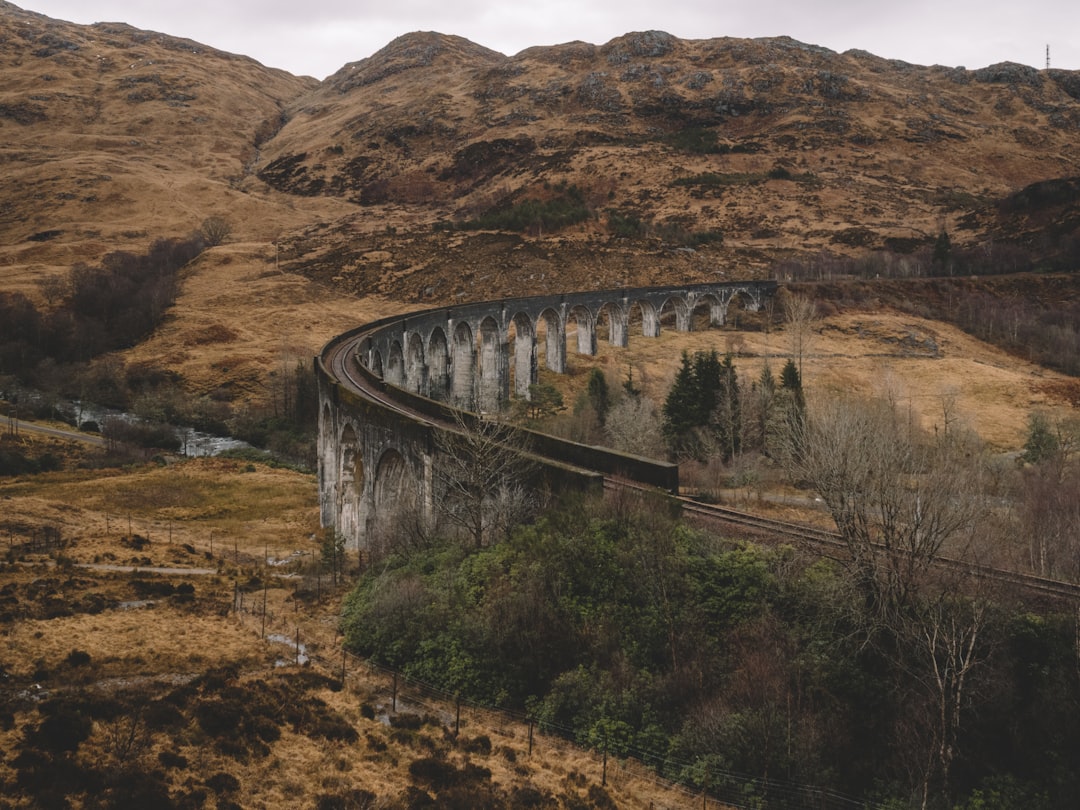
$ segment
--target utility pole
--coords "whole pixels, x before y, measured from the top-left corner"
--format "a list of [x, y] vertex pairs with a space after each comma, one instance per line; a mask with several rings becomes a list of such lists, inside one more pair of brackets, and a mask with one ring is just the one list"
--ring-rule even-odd
[[1050, 46], [1048, 43], [1046, 46], [1046, 58], [1045, 65], [1047, 71], [1051, 68], [1050, 49]]

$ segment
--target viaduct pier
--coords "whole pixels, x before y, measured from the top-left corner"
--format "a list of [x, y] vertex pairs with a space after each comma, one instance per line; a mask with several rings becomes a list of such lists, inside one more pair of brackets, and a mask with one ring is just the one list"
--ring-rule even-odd
[[[427, 310], [381, 319], [333, 338], [314, 360], [319, 392], [318, 464], [321, 524], [342, 534], [350, 546], [365, 549], [372, 531], [406, 511], [426, 522], [434, 521], [438, 490], [439, 443], [436, 434], [499, 413], [514, 397], [528, 398], [530, 386], [537, 382], [541, 362], [551, 372], [566, 373], [568, 348], [582, 355], [596, 354], [599, 331], [614, 345], [626, 347], [633, 326], [645, 337], [659, 337], [663, 323], [685, 333], [707, 317], [710, 326], [725, 324], [732, 303], [757, 312], [778, 287], [772, 280], [583, 292], [504, 299]], [[532, 432], [528, 437], [528, 449], [553, 475], [587, 485], [601, 485], [604, 477], [616, 477], [673, 492], [678, 490], [678, 466]]]

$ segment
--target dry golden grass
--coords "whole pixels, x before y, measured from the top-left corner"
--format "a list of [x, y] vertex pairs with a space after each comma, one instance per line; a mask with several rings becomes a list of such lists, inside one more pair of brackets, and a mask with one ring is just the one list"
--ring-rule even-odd
[[[8, 691], [28, 688], [40, 677], [45, 694], [71, 689], [103, 694], [139, 687], [160, 695], [209, 670], [238, 666], [242, 685], [297, 673], [289, 645], [263, 640], [263, 634], [301, 640], [316, 669], [337, 678], [342, 659], [337, 624], [341, 593], [323, 579], [318, 600], [310, 562], [317, 553], [316, 496], [313, 476], [225, 459], [197, 459], [104, 471], [74, 470], [0, 481], [4, 520], [14, 526], [55, 525], [68, 544], [55, 565], [43, 554], [17, 554], [24, 562], [0, 567], [0, 585], [29, 616], [0, 624]], [[599, 756], [537, 733], [533, 755], [528, 755], [527, 728], [496, 714], [464, 708], [462, 737], [490, 736], [494, 751], [488, 755], [460, 751], [442, 728], [427, 725], [417, 733], [397, 734], [384, 723], [391, 704], [391, 679], [350, 661], [347, 691], [318, 688], [312, 693], [361, 733], [357, 743], [329, 742], [285, 728], [267, 756], [240, 760], [221, 754], [189, 731], [170, 740], [159, 736], [141, 756], [148, 768], [160, 749], [185, 756], [196, 781], [221, 772], [235, 775], [241, 786], [234, 799], [244, 808], [281, 808], [311, 801], [314, 795], [360, 789], [393, 798], [409, 783], [408, 764], [438, 749], [459, 766], [468, 760], [491, 770], [493, 782], [505, 789], [526, 784], [554, 793], [581, 793], [602, 779]], [[613, 759], [608, 765], [609, 790], [620, 808], [687, 807], [682, 795], [622, 769]], [[13, 727], [0, 732], [0, 750], [10, 755], [22, 746], [22, 730], [35, 720], [31, 702], [14, 699]], [[452, 727], [455, 707], [419, 697], [403, 684], [398, 711], [437, 715]], [[98, 722], [79, 756], [87, 762], [109, 754], [109, 723]], [[190, 585], [193, 597], [145, 595], [136, 583]], [[75, 649], [89, 655], [89, 664], [74, 667], [67, 659]], [[130, 543], [128, 514], [132, 533], [151, 539], [136, 550]], [[72, 607], [48, 618], [41, 614], [48, 604]], [[265, 566], [266, 556], [292, 560], [284, 566]], [[376, 720], [361, 716], [362, 703], [376, 708]], [[105, 604], [89, 612], [83, 607], [93, 595]], [[237, 587], [242, 593], [243, 612], [232, 611]], [[11, 778], [10, 764], [0, 764], [0, 778]], [[209, 531], [216, 539], [210, 556]]]
[[[1026, 436], [1027, 419], [1035, 409], [1059, 416], [1074, 411], [1075, 379], [1027, 362], [980, 341], [949, 324], [889, 311], [843, 313], [820, 320], [803, 363], [804, 387], [810, 402], [836, 395], [891, 396], [928, 430], [942, 427], [947, 407], [950, 419], [960, 418], [994, 449], [1005, 452], [1020, 448]], [[564, 390], [569, 405], [584, 388], [589, 370], [598, 366], [621, 385], [632, 365], [633, 380], [658, 406], [662, 404], [680, 363], [681, 351], [717, 350], [721, 355], [730, 350], [745, 385], [756, 382], [767, 359], [776, 378], [791, 353], [790, 340], [782, 327], [768, 332], [724, 327], [687, 333], [664, 329], [657, 340], [631, 335], [629, 349], [616, 348], [600, 339], [596, 358], [568, 353], [571, 376]], [[574, 328], [569, 329], [568, 345], [577, 346]], [[560, 384], [557, 375], [544, 378]]]

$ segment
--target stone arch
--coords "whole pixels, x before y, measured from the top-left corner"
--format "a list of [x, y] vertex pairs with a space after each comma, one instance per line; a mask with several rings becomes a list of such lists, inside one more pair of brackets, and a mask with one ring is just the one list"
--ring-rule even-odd
[[629, 310], [617, 302], [606, 302], [601, 308], [599, 315], [607, 321], [607, 336], [611, 346], [625, 347], [628, 345], [628, 324]]
[[404, 357], [401, 345], [399, 341], [395, 340], [390, 345], [385, 372], [385, 381], [393, 385], [400, 387], [405, 387], [405, 374]]
[[428, 342], [428, 394], [432, 399], [443, 400], [448, 398], [450, 391], [450, 359], [448, 342], [445, 331], [438, 326], [433, 329]]
[[704, 331], [711, 327], [723, 325], [724, 321], [724, 315], [725, 305], [717, 296], [707, 293], [700, 296], [694, 303], [690, 313], [690, 331]]
[[472, 410], [474, 399], [475, 371], [475, 346], [472, 330], [466, 322], [462, 321], [458, 323], [454, 330], [452, 353], [452, 399], [454, 404], [467, 410]]
[[750, 294], [742, 290], [734, 290], [724, 306], [722, 319], [719, 323], [738, 329], [743, 316], [747, 312], [757, 311], [758, 303]]
[[543, 328], [545, 350], [544, 355], [546, 369], [558, 373], [564, 373], [566, 369], [566, 343], [565, 324], [558, 312], [551, 308], [546, 308], [539, 315], [537, 319], [537, 331]]
[[528, 398], [530, 386], [536, 383], [538, 378], [536, 330], [530, 316], [523, 312], [519, 312], [510, 321], [514, 332], [513, 339], [512, 367], [513, 391], [516, 396]]
[[395, 514], [415, 506], [415, 486], [410, 485], [411, 477], [409, 467], [401, 453], [392, 447], [383, 452], [377, 464], [373, 485], [373, 516], [377, 518]]
[[480, 351], [478, 360], [479, 392], [479, 404], [481, 411], [493, 412], [499, 410], [508, 392], [507, 358], [508, 350], [497, 321], [491, 316], [486, 316], [480, 324]]
[[595, 355], [597, 351], [595, 327], [595, 320], [591, 311], [583, 305], [576, 305], [568, 313], [575, 323], [577, 353], [590, 356]]
[[660, 313], [651, 301], [643, 299], [632, 303], [629, 321], [632, 325], [640, 321], [641, 336], [654, 338], [659, 337], [661, 329]]
[[337, 477], [336, 485], [339, 520], [336, 529], [347, 539], [359, 543], [362, 517], [363, 494], [365, 483], [362, 445], [355, 427], [350, 423], [343, 426], [338, 442]]
[[408, 390], [418, 394], [425, 394], [428, 386], [427, 373], [427, 367], [424, 360], [424, 351], [423, 340], [419, 333], [414, 332], [408, 338], [405, 356], [405, 382]]
[[672, 325], [677, 332], [690, 332], [690, 323], [691, 309], [686, 299], [678, 295], [673, 295], [666, 300], [660, 311], [660, 320], [662, 324], [667, 324], [670, 328]]

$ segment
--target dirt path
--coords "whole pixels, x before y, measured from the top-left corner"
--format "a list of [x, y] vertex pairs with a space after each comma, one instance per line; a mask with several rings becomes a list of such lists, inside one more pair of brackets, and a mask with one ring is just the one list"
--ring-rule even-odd
[[102, 437], [73, 430], [57, 428], [23, 420], [8, 418], [6, 428], [7, 432], [16, 434], [22, 431], [26, 431], [74, 441], [78, 441], [101, 447], [105, 447], [106, 443]]

